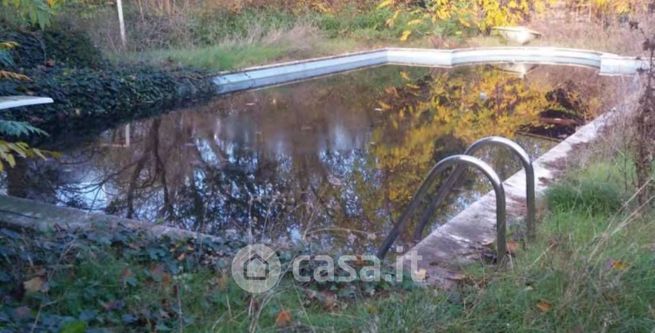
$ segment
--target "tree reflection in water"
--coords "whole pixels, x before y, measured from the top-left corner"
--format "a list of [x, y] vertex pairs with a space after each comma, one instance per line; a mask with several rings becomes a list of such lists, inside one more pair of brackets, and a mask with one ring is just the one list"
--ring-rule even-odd
[[[567, 80], [582, 83], [579, 93], [588, 101], [586, 111], [603, 107], [598, 91], [611, 82], [588, 70], [540, 66], [524, 78], [488, 66], [448, 70], [407, 68], [387, 66], [302, 83], [221, 97], [205, 105], [123, 125], [73, 146], [54, 146], [64, 156], [58, 161], [21, 161], [19, 166], [7, 172], [3, 185], [8, 194], [182, 227], [191, 230], [216, 234], [235, 232], [258, 239], [292, 240], [308, 237], [327, 247], [366, 249], [376, 244], [408, 201], [429, 168], [439, 159], [461, 151], [474, 140], [487, 135], [515, 137], [518, 131], [537, 124], [542, 111], [561, 108], [560, 102], [546, 97]], [[441, 222], [490, 188], [468, 176], [446, 209], [439, 212]], [[509, 154], [483, 152], [485, 160], [493, 162], [505, 177], [519, 169]], [[553, 144], [549, 141], [519, 138], [535, 157]]]

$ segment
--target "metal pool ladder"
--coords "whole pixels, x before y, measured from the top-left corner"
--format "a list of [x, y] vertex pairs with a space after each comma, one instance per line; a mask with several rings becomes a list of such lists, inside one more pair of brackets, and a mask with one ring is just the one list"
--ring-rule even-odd
[[535, 240], [535, 218], [536, 214], [534, 169], [530, 158], [526, 151], [514, 141], [501, 137], [493, 136], [481, 139], [470, 145], [462, 155], [456, 155], [445, 158], [440, 161], [432, 168], [414, 196], [378, 250], [377, 256], [382, 259], [405, 227], [409, 218], [424, 198], [439, 174], [451, 166], [456, 165], [455, 169], [438, 190], [436, 196], [422, 216], [414, 234], [414, 240], [419, 241], [422, 237], [423, 231], [435, 211], [444, 200], [454, 184], [462, 174], [465, 166], [474, 167], [481, 171], [492, 184], [496, 198], [497, 262], [502, 262], [506, 254], [506, 200], [504, 187], [500, 178], [494, 170], [488, 164], [477, 158], [470, 156], [481, 148], [488, 145], [505, 147], [519, 157], [526, 174], [526, 196], [528, 215], [526, 220], [528, 239]]

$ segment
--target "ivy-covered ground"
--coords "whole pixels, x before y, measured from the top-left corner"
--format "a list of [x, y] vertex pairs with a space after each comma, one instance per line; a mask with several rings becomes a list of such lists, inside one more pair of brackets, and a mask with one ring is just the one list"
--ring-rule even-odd
[[[262, 297], [254, 297], [240, 289], [232, 280], [229, 273], [232, 258], [238, 249], [246, 245], [242, 240], [228, 237], [224, 240], [175, 240], [168, 238], [155, 239], [145, 233], [126, 228], [72, 232], [60, 230], [46, 235], [0, 227], [0, 296], [0, 332], [18, 332], [37, 331], [54, 332], [193, 331], [219, 331], [223, 332], [246, 331], [253, 327], [269, 328], [284, 327], [306, 330], [309, 324], [295, 321], [296, 311], [302, 308], [309, 309], [316, 314], [326, 311], [326, 315], [355, 304], [353, 300], [369, 298], [415, 287], [407, 278], [404, 283], [372, 282], [357, 281], [351, 284], [293, 282], [290, 271], [275, 291]], [[278, 248], [278, 254], [285, 266], [289, 265], [290, 259], [300, 254], [309, 253], [304, 246]], [[303, 267], [304, 271], [314, 267], [316, 263], [308, 262]]]
[[[579, 331], [653, 332], [655, 324], [655, 213], [651, 210], [636, 211], [625, 181], [632, 173], [623, 169], [623, 161], [590, 162], [548, 192], [548, 209], [538, 228], [538, 242], [526, 246], [511, 246], [513, 256], [509, 266], [502, 269], [487, 265], [470, 267], [453, 290], [445, 291], [417, 286], [407, 281], [399, 284], [354, 282], [347, 284], [294, 282], [288, 272], [278, 286], [263, 295], [253, 296], [239, 289], [228, 273], [233, 252], [246, 244], [237, 239], [199, 243], [166, 239], [155, 240], [133, 230], [121, 230], [110, 234], [102, 230], [72, 233], [60, 231], [47, 234], [20, 232], [4, 227], [0, 228], [0, 332], [50, 331], [55, 332], [118, 332], [131, 331], [240, 332], [244, 331], [327, 332], [339, 331], [366, 332], [409, 332], [432, 331], [456, 332]], [[296, 255], [309, 252], [309, 246], [299, 245], [278, 250], [285, 266]]]

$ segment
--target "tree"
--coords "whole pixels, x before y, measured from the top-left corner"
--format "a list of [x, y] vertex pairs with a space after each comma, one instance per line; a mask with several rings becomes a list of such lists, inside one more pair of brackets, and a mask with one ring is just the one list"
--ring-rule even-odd
[[636, 174], [636, 186], [639, 191], [638, 196], [639, 205], [645, 205], [651, 200], [655, 188], [652, 183], [653, 163], [655, 159], [655, 149], [653, 143], [655, 140], [655, 67], [655, 34], [651, 37], [646, 39], [643, 44], [644, 51], [648, 52], [648, 60], [649, 68], [642, 73], [645, 77], [646, 83], [643, 93], [640, 99], [638, 108], [634, 122], [635, 133], [634, 138], [634, 159]]
[[[44, 159], [47, 152], [31, 147], [26, 142], [15, 142], [0, 140], [0, 171], [4, 171], [4, 165], [7, 164], [11, 167], [16, 166], [16, 156], [23, 158], [38, 156]], [[51, 11], [45, 12], [43, 6], [39, 5], [40, 1], [23, 1], [19, 0], [11, 1], [5, 0], [2, 6], [12, 5], [17, 8], [19, 13], [26, 16], [34, 23], [44, 27], [49, 22]], [[9, 70], [15, 65], [9, 51], [19, 44], [9, 41], [0, 41], [0, 80], [29, 80], [28, 76]], [[0, 119], [0, 136], [13, 138], [31, 135], [47, 135], [47, 133], [25, 122], [5, 120]]]

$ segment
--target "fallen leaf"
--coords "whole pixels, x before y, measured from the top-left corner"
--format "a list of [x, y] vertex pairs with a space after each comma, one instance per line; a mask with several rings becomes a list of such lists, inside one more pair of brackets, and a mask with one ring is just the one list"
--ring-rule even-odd
[[416, 281], [422, 281], [426, 280], [427, 276], [427, 270], [425, 269], [419, 269], [414, 272], [413, 277], [414, 277]]
[[35, 277], [31, 279], [24, 282], [23, 283], [24, 289], [28, 292], [36, 292], [41, 291], [44, 286], [45, 282], [44, 278], [39, 277]]
[[628, 268], [628, 264], [625, 262], [617, 260], [610, 260], [610, 262], [609, 263], [611, 268], [616, 270], [620, 270], [622, 271], [627, 269]]
[[338, 304], [337, 303], [337, 296], [335, 293], [326, 291], [321, 293], [322, 302], [324, 307], [329, 310], [332, 310], [336, 308]]
[[512, 255], [516, 254], [516, 253], [520, 247], [519, 243], [515, 241], [510, 240], [506, 242], [506, 244], [507, 252]]
[[552, 304], [543, 300], [541, 300], [536, 305], [539, 310], [544, 313], [549, 311], [552, 307]]
[[276, 318], [275, 323], [277, 327], [284, 327], [288, 326], [291, 322], [292, 321], [292, 317], [290, 312], [286, 310], [281, 310], [278, 314]]

